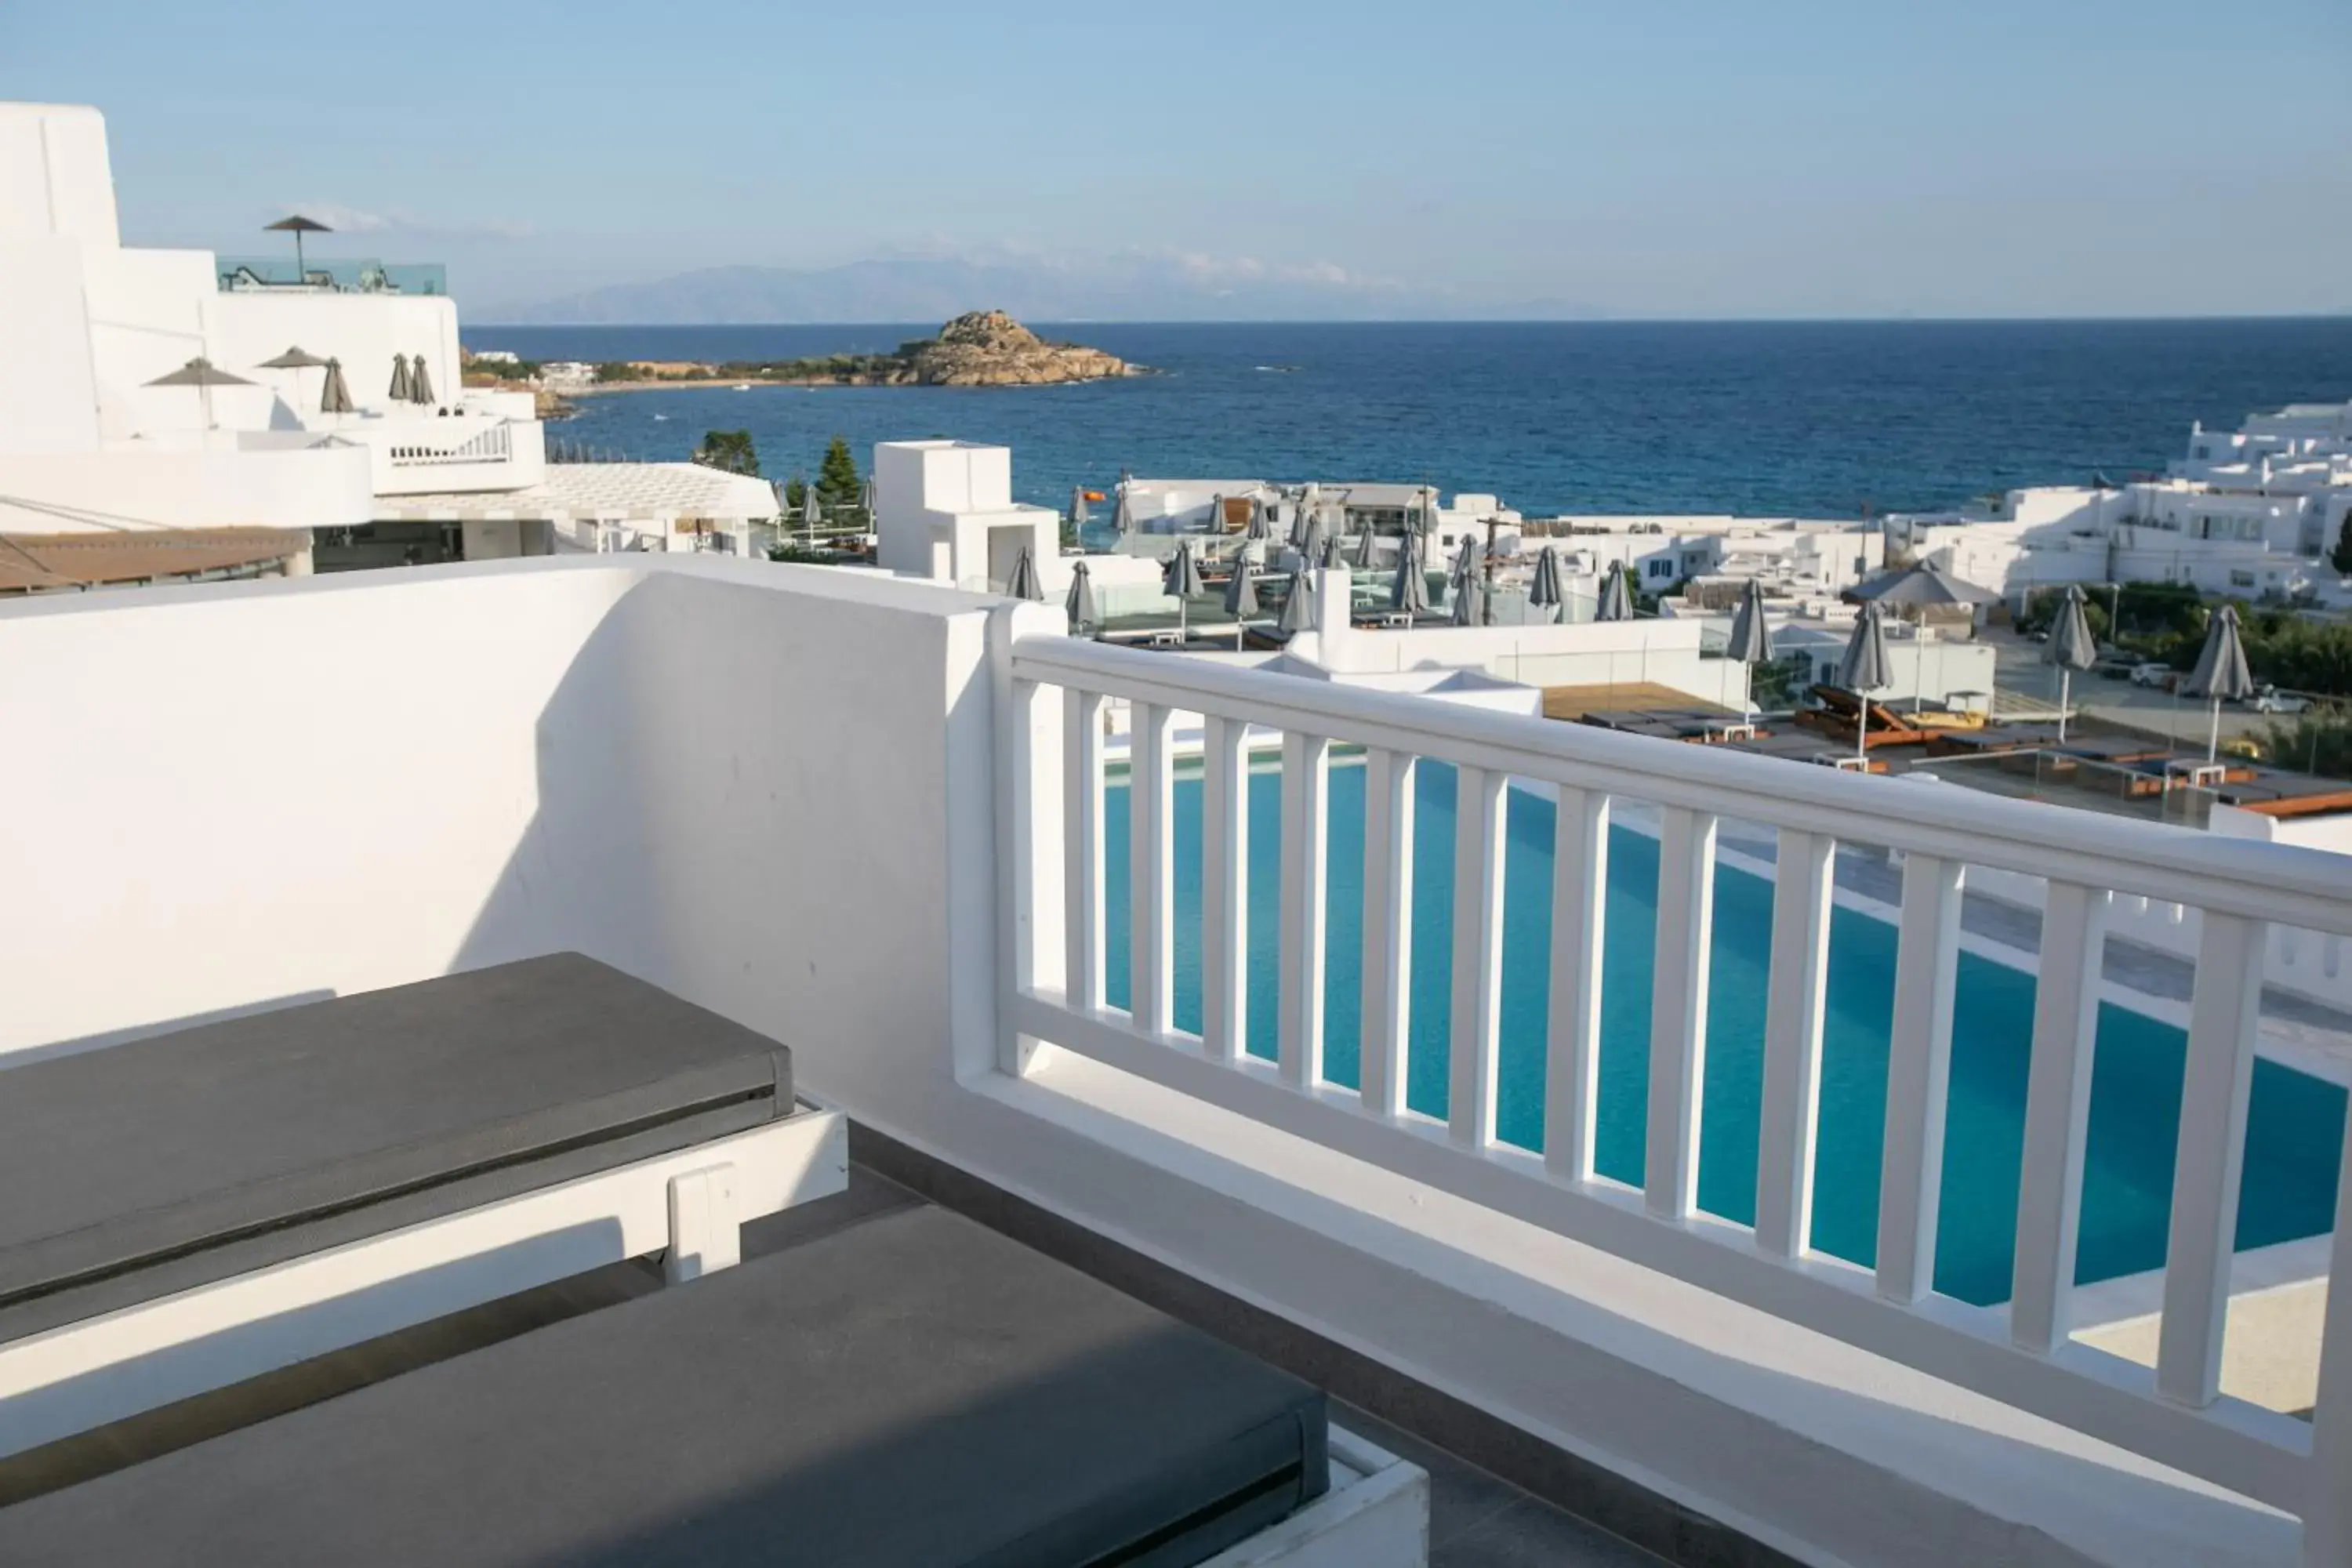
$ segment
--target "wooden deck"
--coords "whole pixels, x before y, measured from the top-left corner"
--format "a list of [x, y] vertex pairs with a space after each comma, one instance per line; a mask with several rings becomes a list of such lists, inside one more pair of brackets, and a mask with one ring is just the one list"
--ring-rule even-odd
[[1732, 710], [1710, 704], [1685, 692], [1653, 682], [1635, 681], [1600, 685], [1544, 687], [1543, 711], [1547, 718], [1572, 721], [1581, 719], [1586, 713], [1647, 710], [1675, 710], [1736, 717]]

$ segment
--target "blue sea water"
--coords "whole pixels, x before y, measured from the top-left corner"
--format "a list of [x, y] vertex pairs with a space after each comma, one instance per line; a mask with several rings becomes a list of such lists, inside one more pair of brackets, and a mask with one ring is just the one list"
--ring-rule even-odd
[[[1047, 333], [1102, 347], [1165, 374], [1113, 383], [1045, 388], [693, 388], [588, 399], [561, 435], [636, 458], [683, 458], [707, 428], [750, 428], [771, 476], [812, 469], [831, 435], [845, 436], [860, 458], [876, 440], [946, 436], [1012, 446], [1018, 498], [1059, 507], [1076, 483], [1103, 487], [1124, 468], [1143, 475], [1423, 481], [1454, 490], [1492, 491], [1531, 515], [1579, 510], [1833, 515], [1958, 503], [1990, 489], [2153, 469], [2182, 451], [2191, 420], [2233, 428], [2247, 412], [2294, 401], [2352, 396], [2352, 318], [2185, 321], [1058, 325]], [[888, 348], [936, 326], [469, 327], [469, 347], [510, 349], [533, 358], [756, 359]]]
[[[1982, 1305], [2009, 1297], [2035, 981], [2032, 973], [1964, 952], [1956, 1005], [1936, 1275], [1938, 1291]], [[2163, 1264], [2186, 1046], [2182, 1030], [2126, 1008], [2104, 1004], [2098, 1020], [2077, 1269], [2083, 1282], [2156, 1268]], [[1895, 942], [1894, 926], [1850, 908], [1832, 913], [1811, 1240], [1816, 1249], [1867, 1266], [1874, 1258]], [[1725, 864], [1717, 870], [1698, 1197], [1704, 1210], [1752, 1224], [1772, 884]], [[1597, 1163], [1603, 1175], [1638, 1184], [1643, 1165], [1649, 1015], [1658, 857], [1655, 840], [1622, 826], [1612, 831], [1605, 929]], [[1542, 1147], [1553, 805], [1516, 789], [1509, 792], [1497, 1121], [1500, 1139], [1534, 1151]], [[2264, 1060], [2254, 1072], [2237, 1235], [2242, 1249], [2326, 1232], [2331, 1227], [2347, 1098], [2343, 1089]], [[1417, 770], [1408, 1105], [1435, 1118], [1447, 1113], [1454, 778], [1451, 767], [1426, 762]], [[1338, 1084], [1359, 1085], [1364, 771], [1360, 765], [1332, 767], [1328, 820], [1326, 1075]], [[1279, 773], [1250, 776], [1248, 1051], [1276, 1057], [1280, 843]], [[1196, 769], [1177, 778], [1174, 822], [1175, 1020], [1186, 1031], [1200, 1029], [1201, 788]], [[1106, 798], [1107, 995], [1118, 1007], [1129, 1004], [1128, 789], [1115, 784]]]

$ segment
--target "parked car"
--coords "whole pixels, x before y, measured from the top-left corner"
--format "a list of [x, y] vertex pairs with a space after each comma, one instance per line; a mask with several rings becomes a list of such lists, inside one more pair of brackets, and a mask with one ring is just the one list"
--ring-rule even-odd
[[2280, 691], [2275, 686], [2264, 685], [2246, 700], [2244, 705], [2255, 711], [2266, 714], [2294, 714], [2304, 712], [2311, 706], [2309, 700]]
[[2170, 690], [2176, 673], [2169, 665], [2158, 661], [2145, 661], [2135, 666], [2130, 672], [2130, 680], [2134, 685]]
[[2115, 679], [2125, 679], [2130, 677], [2139, 661], [2128, 654], [2110, 652], [2098, 657], [2091, 667], [2091, 672], [2101, 677]]

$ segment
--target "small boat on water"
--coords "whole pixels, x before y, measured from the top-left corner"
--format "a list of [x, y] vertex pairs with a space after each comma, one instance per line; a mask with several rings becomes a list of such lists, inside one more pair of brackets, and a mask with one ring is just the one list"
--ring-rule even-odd
[[750, 383], [740, 383], [732, 386], [730, 390], [738, 392], [748, 391], [751, 389]]

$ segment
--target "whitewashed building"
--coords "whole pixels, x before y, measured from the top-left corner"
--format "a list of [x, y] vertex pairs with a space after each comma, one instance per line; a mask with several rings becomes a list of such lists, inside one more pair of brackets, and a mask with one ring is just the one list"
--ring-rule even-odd
[[[335, 267], [321, 262], [303, 282], [278, 284], [240, 268], [227, 285], [213, 252], [121, 245], [103, 117], [88, 106], [0, 103], [0, 533], [16, 542], [0, 590], [79, 588], [168, 577], [309, 572], [320, 547], [362, 564], [378, 543], [397, 562], [572, 548], [702, 549], [718, 537], [748, 545], [751, 528], [777, 510], [765, 483], [703, 471], [574, 478], [551, 471], [531, 395], [463, 388], [457, 308], [443, 291], [403, 292], [400, 268], [372, 268], [365, 286], [337, 284]], [[324, 410], [328, 360], [343, 381], [349, 410]], [[605, 525], [587, 538], [568, 523], [584, 514]], [[672, 500], [701, 507], [682, 532]], [[404, 521], [422, 510], [439, 521], [420, 531]]]

